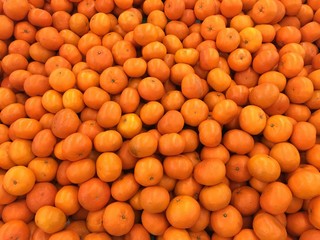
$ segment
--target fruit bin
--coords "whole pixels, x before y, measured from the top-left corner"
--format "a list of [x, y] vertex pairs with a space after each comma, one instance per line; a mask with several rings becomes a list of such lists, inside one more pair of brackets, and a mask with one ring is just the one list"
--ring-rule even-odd
[[143, 240], [148, 239], [163, 240], [258, 240], [320, 240], [320, 52], [320, 1], [314, 0], [0, 0], [0, 239], [39, 240]]

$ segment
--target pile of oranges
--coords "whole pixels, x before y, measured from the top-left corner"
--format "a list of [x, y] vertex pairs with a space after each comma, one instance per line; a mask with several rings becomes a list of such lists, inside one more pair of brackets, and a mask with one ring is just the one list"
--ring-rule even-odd
[[320, 0], [27, 0], [0, 0], [0, 240], [145, 240], [150, 239], [169, 240], [320, 240]]

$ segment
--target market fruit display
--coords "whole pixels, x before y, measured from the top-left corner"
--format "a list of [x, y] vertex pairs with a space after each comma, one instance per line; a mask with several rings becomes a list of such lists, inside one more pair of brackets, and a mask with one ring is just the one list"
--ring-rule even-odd
[[320, 240], [320, 1], [315, 0], [0, 0], [0, 240], [148, 240]]

